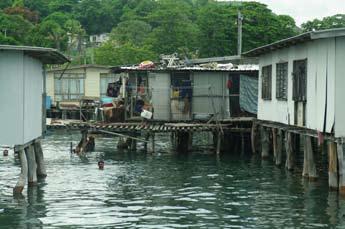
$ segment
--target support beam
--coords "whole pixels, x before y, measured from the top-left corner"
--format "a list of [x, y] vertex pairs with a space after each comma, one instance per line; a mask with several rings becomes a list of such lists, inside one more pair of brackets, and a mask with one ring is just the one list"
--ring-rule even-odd
[[317, 174], [316, 167], [314, 159], [314, 153], [313, 151], [311, 137], [309, 136], [304, 136], [304, 155], [303, 170], [303, 174], [302, 172], [303, 177], [309, 178], [309, 180], [314, 181], [317, 179]]
[[36, 186], [37, 184], [37, 167], [35, 155], [34, 148], [35, 147], [31, 144], [25, 149], [26, 153], [27, 160], [28, 166], [28, 185], [29, 187]]
[[283, 145], [283, 133], [281, 129], [280, 128], [277, 132], [276, 141], [276, 153], [275, 164], [278, 166], [280, 166], [282, 163]]
[[268, 159], [269, 155], [269, 136], [268, 132], [265, 127], [261, 127], [260, 129], [261, 141], [261, 146], [262, 144], [261, 151], [261, 155], [262, 159]]
[[345, 169], [344, 146], [342, 142], [340, 144], [340, 141], [337, 145], [338, 162], [339, 172], [339, 192], [341, 195], [345, 195]]
[[13, 190], [13, 194], [16, 195], [21, 194], [24, 188], [28, 175], [28, 168], [27, 159], [23, 148], [18, 151], [15, 152], [18, 153], [21, 165], [21, 173], [20, 173], [18, 181], [16, 185]]
[[37, 176], [40, 177], [46, 177], [47, 175], [46, 168], [44, 163], [44, 159], [43, 152], [41, 144], [41, 140], [36, 140], [34, 144], [35, 155], [37, 166]]
[[288, 132], [286, 132], [285, 136], [285, 140], [286, 156], [286, 161], [285, 165], [286, 169], [290, 170], [290, 171], [294, 169], [294, 155], [293, 148], [292, 133]]
[[333, 191], [337, 191], [338, 189], [338, 172], [337, 163], [338, 159], [337, 154], [337, 148], [336, 143], [329, 141], [328, 144], [328, 159], [329, 165], [328, 169], [329, 173], [329, 189]]

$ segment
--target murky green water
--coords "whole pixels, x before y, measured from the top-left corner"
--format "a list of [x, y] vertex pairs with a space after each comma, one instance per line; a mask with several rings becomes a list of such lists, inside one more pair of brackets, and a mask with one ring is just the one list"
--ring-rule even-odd
[[[121, 152], [116, 149], [116, 140], [98, 136], [96, 140], [96, 152], [91, 153], [82, 159], [69, 153], [69, 144], [72, 140], [76, 144], [79, 139], [78, 133], [74, 135], [65, 133], [50, 133], [43, 143], [48, 172], [46, 180], [40, 182], [37, 188], [25, 189], [23, 198], [14, 199], [11, 194], [20, 170], [12, 152], [6, 159], [0, 154], [0, 228], [78, 228], [82, 227], [105, 228], [224, 228], [321, 228], [332, 227], [345, 228], [345, 200], [340, 198], [337, 193], [328, 193], [326, 172], [322, 172], [320, 180], [310, 184], [301, 178], [299, 170], [291, 173], [276, 167], [269, 161], [262, 161], [256, 157], [238, 155], [234, 153], [218, 158], [213, 155], [197, 152], [187, 156], [179, 156], [169, 153], [165, 144], [161, 142], [158, 153], [152, 155], [141, 152]], [[105, 171], [98, 170], [97, 161], [101, 158], [105, 160]]]

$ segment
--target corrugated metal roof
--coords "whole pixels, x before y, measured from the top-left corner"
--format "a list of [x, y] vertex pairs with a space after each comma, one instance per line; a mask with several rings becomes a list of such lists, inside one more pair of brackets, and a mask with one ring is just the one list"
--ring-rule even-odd
[[332, 29], [316, 31], [312, 31], [308, 32], [292, 37], [275, 42], [270, 44], [253, 49], [247, 52], [243, 53], [244, 56], [253, 57], [261, 55], [272, 51], [291, 46], [312, 40], [326, 38], [334, 37], [345, 36], [345, 28], [338, 28], [336, 29]]
[[206, 67], [196, 66], [187, 67], [169, 68], [164, 68], [158, 67], [151, 69], [142, 69], [138, 67], [140, 66], [135, 66], [117, 67], [113, 68], [113, 70], [118, 72], [129, 71], [224, 71], [229, 72], [250, 71], [256, 71], [260, 70], [258, 65], [250, 64], [246, 64], [244, 65], [234, 65], [233, 67], [229, 68]]
[[87, 64], [85, 65], [79, 65], [71, 66], [66, 69], [64, 67], [60, 68], [49, 69], [48, 72], [63, 71], [79, 69], [88, 68], [94, 68], [105, 69], [109, 69], [109, 71], [112, 67], [113, 66], [101, 65], [91, 64]]
[[21, 51], [22, 51], [27, 55], [40, 60], [43, 64], [62, 64], [70, 61], [68, 58], [58, 51], [56, 49], [39, 47], [23, 46], [4, 45], [0, 45], [0, 50]]

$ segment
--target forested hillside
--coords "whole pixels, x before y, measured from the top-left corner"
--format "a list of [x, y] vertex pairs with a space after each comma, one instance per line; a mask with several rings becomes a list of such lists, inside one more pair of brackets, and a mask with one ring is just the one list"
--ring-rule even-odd
[[[177, 52], [184, 58], [235, 55], [237, 48], [237, 11], [241, 10], [243, 17], [243, 51], [294, 35], [299, 31], [295, 24], [294, 19], [286, 15], [276, 15], [265, 5], [256, 2], [230, 3], [221, 3], [210, 0], [0, 0], [0, 44], [8, 44], [41, 46], [57, 48], [73, 58], [74, 63], [92, 62], [113, 65], [136, 63], [146, 59], [156, 60], [160, 54], [169, 54]], [[92, 47], [89, 42], [89, 35], [110, 33], [110, 40], [100, 47]], [[305, 23], [304, 30], [314, 29], [315, 23]]]

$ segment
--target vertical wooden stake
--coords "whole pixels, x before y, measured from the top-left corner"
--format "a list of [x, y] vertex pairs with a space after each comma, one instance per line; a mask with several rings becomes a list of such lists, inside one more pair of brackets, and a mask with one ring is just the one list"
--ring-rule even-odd
[[293, 153], [292, 138], [292, 134], [290, 132], [286, 132], [285, 137], [285, 142], [286, 154], [287, 154], [285, 167], [289, 170], [293, 170], [294, 166], [294, 157]]
[[26, 154], [28, 165], [28, 185], [29, 187], [36, 186], [37, 184], [37, 167], [35, 155], [34, 148], [32, 144], [25, 149], [26, 150]]
[[256, 148], [256, 144], [257, 144], [256, 140], [257, 132], [256, 134], [257, 130], [257, 124], [253, 122], [253, 125], [251, 131], [251, 141], [252, 153], [256, 153], [257, 149]]
[[344, 150], [342, 142], [337, 144], [338, 163], [339, 171], [339, 192], [341, 195], [345, 195], [345, 171]]
[[188, 134], [188, 151], [192, 151], [193, 147], [193, 134], [194, 133], [190, 132]]
[[41, 142], [40, 140], [36, 140], [34, 144], [35, 156], [36, 161], [37, 165], [37, 176], [40, 177], [46, 177], [47, 175], [46, 168], [44, 162], [43, 150], [42, 149]]
[[277, 149], [276, 155], [276, 159], [275, 164], [278, 166], [280, 166], [282, 163], [283, 144], [283, 133], [281, 129], [279, 129], [277, 133], [276, 142], [277, 140], [276, 146], [277, 144], [276, 151]]
[[245, 134], [241, 133], [241, 154], [244, 155], [245, 151], [245, 140], [244, 135]]
[[18, 151], [16, 152], [20, 155], [19, 156], [21, 164], [21, 173], [20, 173], [18, 181], [16, 185], [13, 190], [13, 193], [14, 195], [21, 194], [24, 188], [28, 175], [28, 166], [26, 156], [24, 150], [25, 149], [20, 149], [18, 153]]
[[261, 133], [262, 152], [261, 153], [262, 159], [267, 159], [269, 156], [269, 137], [268, 133], [264, 127], [261, 127], [260, 131]]
[[328, 151], [329, 169], [329, 189], [334, 191], [338, 190], [338, 178], [337, 159], [337, 148], [335, 143], [333, 142], [328, 142]]
[[276, 161], [277, 159], [278, 144], [277, 143], [277, 130], [274, 128], [272, 128], [272, 133], [273, 149], [273, 156], [274, 154], [273, 160]]
[[308, 151], [307, 150], [308, 166], [308, 170], [309, 180], [311, 181], [315, 181], [318, 177], [317, 173], [315, 160], [314, 155], [314, 151], [312, 145], [312, 141], [311, 137], [307, 136], [306, 143]]
[[307, 138], [309, 137], [305, 136], [304, 137], [304, 148], [303, 146], [304, 151], [303, 168], [302, 176], [308, 178], [309, 176], [309, 165], [308, 154], [309, 148], [308, 150]]
[[216, 151], [217, 155], [219, 155], [221, 150], [221, 135], [218, 131], [217, 138], [217, 142]]

